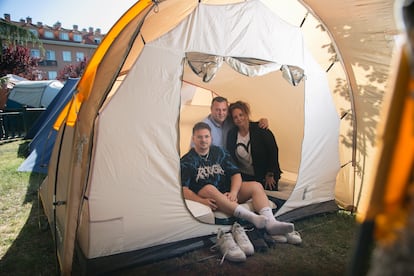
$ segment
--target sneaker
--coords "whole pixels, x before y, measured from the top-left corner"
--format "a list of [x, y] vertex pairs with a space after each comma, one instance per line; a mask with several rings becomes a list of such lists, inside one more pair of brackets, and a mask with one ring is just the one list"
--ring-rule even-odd
[[278, 243], [287, 243], [288, 241], [288, 240], [286, 235], [273, 235], [271, 236], [274, 241]]
[[261, 229], [261, 233], [262, 231], [264, 241], [267, 243], [268, 247], [272, 247], [276, 245], [276, 241], [273, 239], [271, 235], [267, 233], [264, 229]]
[[268, 250], [268, 246], [264, 239], [263, 240], [263, 236], [262, 232], [258, 231], [260, 230], [255, 228], [252, 230], [247, 232], [247, 234], [254, 247], [254, 250], [257, 252], [265, 252]]
[[286, 234], [287, 241], [289, 244], [298, 245], [302, 243], [302, 240], [300, 235], [299, 232], [295, 231], [293, 231], [291, 232]]
[[226, 259], [230, 261], [237, 262], [242, 262], [246, 261], [246, 256], [244, 252], [242, 250], [236, 243], [233, 238], [233, 237], [232, 233], [226, 233], [221, 229], [219, 229], [217, 234], [217, 238], [216, 245], [214, 246], [218, 246], [223, 256], [221, 262], [223, 262], [225, 258]]
[[254, 254], [254, 247], [250, 240], [246, 234], [244, 229], [239, 223], [235, 222], [232, 227], [231, 231], [234, 239], [237, 244], [247, 256], [250, 256]]
[[289, 243], [294, 245], [298, 245], [302, 243], [302, 240], [300, 235], [299, 232], [295, 231], [293, 231], [284, 235], [272, 235], [271, 237], [278, 243]]

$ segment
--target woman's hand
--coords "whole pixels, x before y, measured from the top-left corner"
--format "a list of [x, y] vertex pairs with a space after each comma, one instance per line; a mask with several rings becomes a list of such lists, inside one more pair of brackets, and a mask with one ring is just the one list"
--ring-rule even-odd
[[232, 192], [228, 192], [223, 194], [228, 198], [226, 199], [230, 199], [228, 200], [232, 202], [236, 202], [238, 201], [237, 197], [237, 193]]
[[274, 174], [272, 173], [267, 173], [265, 177], [265, 189], [270, 190], [274, 190], [272, 189], [276, 188], [276, 181], [274, 179]]

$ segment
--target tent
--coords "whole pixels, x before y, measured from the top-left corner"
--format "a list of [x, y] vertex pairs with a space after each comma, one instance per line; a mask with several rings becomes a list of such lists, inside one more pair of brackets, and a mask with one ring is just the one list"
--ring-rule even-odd
[[63, 86], [62, 82], [55, 80], [47, 80], [43, 81], [20, 81], [16, 83], [10, 92], [6, 105], [7, 109], [14, 108], [20, 108], [24, 106], [38, 108], [42, 107], [47, 108], [59, 91]]
[[[50, 103], [46, 109], [36, 121], [33, 125], [29, 132], [26, 134], [25, 139], [34, 139], [38, 132], [44, 129], [47, 124], [49, 128], [52, 128], [54, 122], [59, 114], [75, 92], [73, 89], [76, 85], [79, 79], [77, 78], [68, 78], [65, 82], [62, 88], [58, 92], [57, 94]], [[31, 152], [33, 148], [30, 148]]]
[[42, 202], [53, 231], [62, 273], [70, 273], [74, 250], [90, 274], [110, 271], [128, 265], [139, 264], [175, 255], [203, 246], [207, 237], [215, 233], [219, 226], [201, 220], [210, 215], [200, 206], [183, 200], [180, 186], [179, 159], [188, 149], [191, 126], [208, 114], [211, 97], [220, 94], [232, 101], [240, 99], [250, 103], [254, 118], [267, 117], [278, 141], [281, 167], [284, 172], [281, 187], [290, 193], [273, 195], [287, 199], [275, 215], [280, 219], [292, 220], [331, 209], [334, 202], [347, 209], [363, 208], [358, 202], [363, 195], [364, 183], [374, 171], [372, 160], [376, 150], [374, 142], [392, 57], [396, 46], [395, 41], [399, 31], [395, 23], [393, 2], [370, 1], [361, 6], [354, 1], [323, 1], [309, 0], [297, 1], [204, 1], [184, 0], [150, 1], [137, 1], [112, 28], [94, 54], [77, 86], [77, 94], [61, 113], [55, 124], [59, 131], [48, 168], [48, 175], [40, 189]]
[[56, 138], [57, 132], [53, 127], [54, 122], [62, 110], [71, 99], [75, 93], [75, 88], [79, 78], [69, 78], [57, 95], [52, 101], [47, 108], [39, 117], [32, 126], [27, 134], [26, 133], [25, 139], [31, 139], [29, 146], [29, 155], [19, 167], [17, 171], [37, 172], [47, 174], [47, 170], [50, 157], [54, 144]]

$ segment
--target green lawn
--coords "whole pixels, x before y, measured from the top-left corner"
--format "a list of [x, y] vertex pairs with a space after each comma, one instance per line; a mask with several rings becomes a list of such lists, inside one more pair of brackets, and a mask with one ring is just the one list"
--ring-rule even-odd
[[[303, 242], [299, 247], [287, 244], [279, 244], [264, 253], [258, 253], [248, 258], [245, 263], [235, 264], [226, 261], [220, 266], [220, 256], [213, 252], [208, 248], [189, 253], [179, 257], [122, 271], [115, 275], [344, 275], [350, 260], [356, 233], [356, 225], [354, 216], [347, 211], [316, 216], [295, 222], [296, 229], [302, 234]], [[38, 200], [37, 190], [45, 175], [17, 172], [17, 168], [23, 162], [25, 149], [28, 145], [23, 141], [0, 144], [0, 234], [1, 238], [0, 251], [0, 275], [56, 275], [56, 259], [54, 251], [54, 245], [50, 229], [40, 226], [46, 220]]]

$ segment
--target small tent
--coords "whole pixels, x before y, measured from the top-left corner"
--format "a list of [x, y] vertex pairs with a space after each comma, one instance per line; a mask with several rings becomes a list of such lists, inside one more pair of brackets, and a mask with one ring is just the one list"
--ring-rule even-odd
[[219, 226], [205, 221], [210, 215], [203, 207], [183, 199], [180, 186], [179, 159], [188, 149], [192, 125], [208, 114], [210, 101], [215, 94], [227, 97], [231, 102], [240, 99], [250, 103], [254, 118], [267, 117], [278, 141], [283, 178], [280, 193], [271, 195], [286, 200], [274, 215], [283, 220], [292, 220], [331, 209], [335, 203], [347, 208], [355, 208], [372, 165], [370, 161], [375, 150], [373, 142], [394, 45], [395, 27], [392, 2], [370, 1], [363, 6], [351, 1], [326, 1], [307, 0], [288, 4], [284, 1], [204, 1], [184, 0], [138, 1], [116, 23], [97, 49], [77, 87], [77, 94], [61, 113], [54, 126], [59, 130], [49, 165], [47, 177], [41, 187], [40, 193], [46, 214], [52, 227], [62, 272], [70, 272], [75, 249], [89, 273], [98, 273], [175, 255], [204, 245], [204, 239], [216, 232]]
[[44, 81], [21, 81], [15, 84], [13, 88], [11, 89], [6, 105], [8, 109], [13, 108], [19, 108], [25, 106], [29, 107], [38, 108], [42, 107], [47, 108], [54, 98], [58, 93], [63, 86], [62, 82], [55, 80], [46, 80]]
[[18, 171], [37, 172], [47, 174], [48, 165], [53, 147], [56, 139], [57, 132], [53, 127], [54, 122], [63, 109], [75, 94], [75, 88], [79, 78], [69, 78], [57, 95], [52, 101], [47, 108], [39, 117], [32, 126], [27, 134], [26, 133], [25, 139], [31, 139], [29, 146], [29, 155], [19, 167]]

